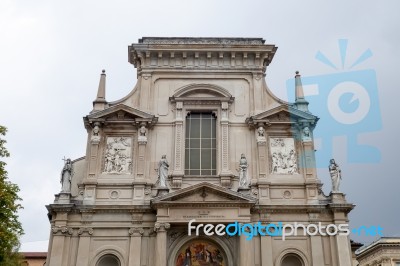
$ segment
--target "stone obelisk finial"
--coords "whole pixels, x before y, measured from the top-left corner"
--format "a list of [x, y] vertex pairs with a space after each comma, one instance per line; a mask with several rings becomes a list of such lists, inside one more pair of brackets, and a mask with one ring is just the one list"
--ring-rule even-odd
[[100, 80], [97, 95], [97, 97], [93, 103], [93, 111], [97, 111], [104, 110], [107, 102], [105, 99], [105, 93], [106, 77], [105, 70], [102, 70], [102, 75], [101, 73]]

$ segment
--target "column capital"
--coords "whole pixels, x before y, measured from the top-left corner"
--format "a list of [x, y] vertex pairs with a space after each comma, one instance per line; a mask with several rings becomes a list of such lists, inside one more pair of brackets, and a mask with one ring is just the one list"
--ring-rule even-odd
[[143, 236], [144, 232], [144, 229], [141, 227], [132, 227], [134, 228], [130, 228], [128, 232], [130, 236]]
[[168, 223], [162, 223], [156, 222], [154, 226], [154, 231], [157, 232], [163, 232], [167, 231], [170, 227], [170, 224]]

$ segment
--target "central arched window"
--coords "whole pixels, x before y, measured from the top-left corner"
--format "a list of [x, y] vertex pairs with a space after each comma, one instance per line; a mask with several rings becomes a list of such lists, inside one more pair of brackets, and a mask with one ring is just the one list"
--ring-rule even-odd
[[121, 265], [119, 260], [116, 256], [112, 255], [105, 255], [101, 257], [96, 265], [97, 266], [119, 266]]
[[290, 255], [286, 255], [282, 261], [282, 266], [302, 266], [304, 265], [302, 261], [298, 256], [293, 254], [288, 254]]
[[185, 175], [216, 175], [216, 118], [214, 114], [210, 112], [190, 112], [186, 118], [185, 151]]

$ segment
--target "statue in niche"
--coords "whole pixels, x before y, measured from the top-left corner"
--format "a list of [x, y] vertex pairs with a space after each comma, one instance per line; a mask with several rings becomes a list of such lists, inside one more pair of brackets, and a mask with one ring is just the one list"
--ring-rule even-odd
[[92, 130], [92, 134], [91, 139], [92, 142], [99, 142], [100, 140], [100, 135], [99, 133], [100, 129], [97, 123], [96, 123]]
[[69, 158], [65, 160], [64, 166], [61, 173], [61, 178], [60, 182], [62, 186], [61, 192], [71, 193], [71, 181], [73, 173], [73, 169], [71, 159], [69, 159]]
[[330, 161], [329, 170], [332, 182], [332, 192], [336, 192], [339, 191], [339, 187], [341, 178], [341, 170], [339, 166], [335, 161], [336, 160], [332, 159]]
[[302, 141], [304, 142], [308, 142], [312, 140], [311, 135], [311, 133], [309, 127], [304, 127], [302, 137]]
[[244, 188], [248, 188], [249, 184], [248, 178], [247, 175], [247, 171], [248, 165], [247, 160], [244, 154], [241, 154], [241, 158], [239, 164], [239, 187]]
[[166, 158], [166, 155], [162, 155], [162, 157], [158, 165], [158, 173], [159, 187], [167, 187], [167, 185], [166, 181], [168, 176], [168, 172], [169, 166], [168, 162]]
[[131, 155], [131, 138], [119, 137], [108, 137], [107, 140], [106, 150], [105, 155], [104, 172], [114, 174], [129, 174], [132, 162]]

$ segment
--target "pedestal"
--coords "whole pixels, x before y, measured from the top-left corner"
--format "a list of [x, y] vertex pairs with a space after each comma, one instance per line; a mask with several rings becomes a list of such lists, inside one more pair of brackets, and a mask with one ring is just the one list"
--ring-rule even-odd
[[251, 188], [247, 187], [246, 188], [242, 187], [239, 187], [238, 190], [238, 192], [244, 195], [246, 195], [250, 196]]
[[71, 193], [69, 192], [60, 192], [58, 195], [57, 202], [55, 203], [62, 204], [66, 204], [70, 203], [70, 201]]
[[330, 193], [330, 198], [331, 196], [332, 203], [346, 203], [345, 194], [341, 192], [335, 191], [334, 191]]
[[158, 190], [157, 193], [157, 197], [165, 195], [169, 193], [169, 188], [167, 187], [160, 187], [156, 189]]

